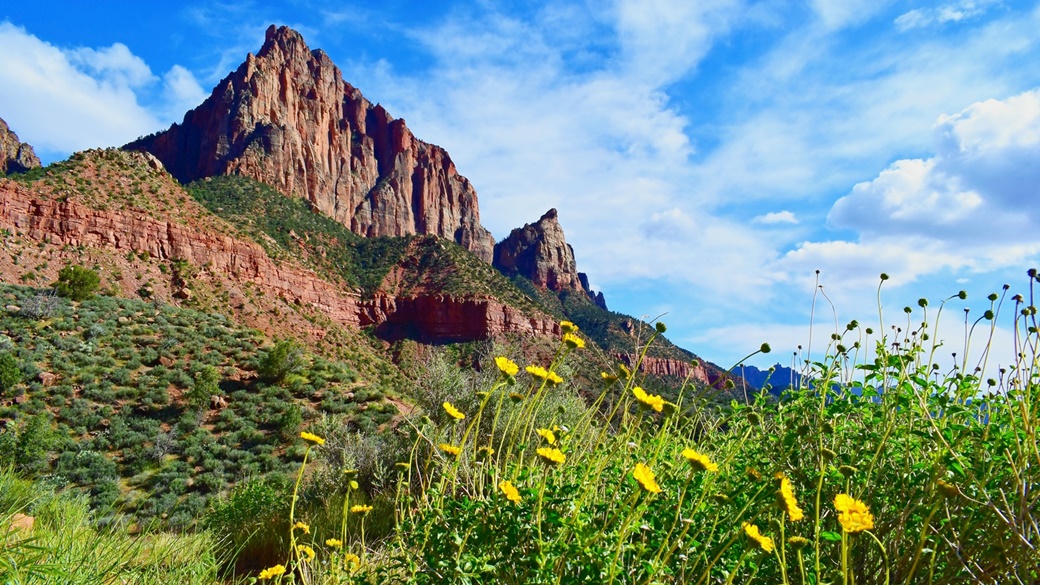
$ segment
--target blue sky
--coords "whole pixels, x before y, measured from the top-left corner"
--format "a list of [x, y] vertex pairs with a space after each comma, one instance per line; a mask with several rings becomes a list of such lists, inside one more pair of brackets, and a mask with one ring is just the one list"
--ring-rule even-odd
[[[900, 0], [667, 0], [583, 2], [299, 2], [5, 3], [0, 12], [0, 116], [48, 162], [88, 147], [118, 145], [176, 122], [263, 41], [268, 24], [286, 24], [300, 31], [311, 47], [325, 49], [352, 85], [408, 123], [418, 137], [445, 147], [479, 193], [482, 222], [498, 239], [555, 206], [580, 266], [614, 311], [664, 317], [674, 341], [723, 366], [769, 341], [775, 353], [753, 363], [789, 362], [798, 345], [808, 346], [817, 271], [840, 322], [876, 323], [878, 274], [889, 273], [881, 301], [893, 317], [925, 296], [935, 303], [964, 288], [970, 296], [937, 325], [949, 348], [962, 346], [965, 306], [971, 320], [989, 306], [984, 297], [1006, 283], [1026, 293], [1026, 270], [1038, 264], [1040, 246], [1040, 3], [987, 0], [904, 1]], [[815, 349], [834, 329], [835, 316], [828, 305], [816, 306]], [[1009, 333], [998, 329], [996, 346], [1010, 348]]]

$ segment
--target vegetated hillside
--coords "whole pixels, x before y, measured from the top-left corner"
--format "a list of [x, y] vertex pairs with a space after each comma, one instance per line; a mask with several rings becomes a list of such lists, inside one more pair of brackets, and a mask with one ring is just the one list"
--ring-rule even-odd
[[[610, 369], [612, 360], [619, 355], [631, 359], [654, 332], [652, 327], [635, 318], [603, 309], [579, 291], [565, 290], [557, 293], [538, 286], [520, 274], [508, 278], [455, 243], [432, 236], [411, 236], [403, 238], [362, 238], [313, 208], [306, 200], [286, 197], [272, 188], [245, 176], [210, 177], [190, 184], [188, 190], [196, 200], [264, 247], [272, 257], [295, 261], [361, 291], [363, 298], [445, 295], [461, 298], [489, 298], [529, 315], [546, 315], [552, 319], [574, 321], [601, 352], [595, 367]], [[668, 361], [668, 367], [648, 370], [658, 378], [654, 386], [676, 388], [692, 370], [694, 384], [715, 385], [720, 391], [727, 376], [723, 370], [674, 345], [663, 337], [657, 337], [648, 354], [652, 359]], [[394, 337], [408, 336], [406, 328], [396, 327]], [[701, 362], [701, 369], [688, 367], [694, 360]]]
[[95, 505], [104, 511], [111, 505], [145, 519], [162, 515], [174, 526], [188, 525], [204, 510], [207, 499], [245, 478], [286, 471], [303, 453], [292, 445], [300, 429], [324, 415], [342, 416], [344, 422], [371, 433], [399, 413], [380, 387], [361, 381], [353, 367], [282, 344], [285, 359], [269, 357], [274, 347], [260, 332], [238, 326], [222, 315], [180, 308], [168, 304], [100, 296], [77, 303], [51, 295], [47, 289], [0, 284], [0, 295], [4, 308], [0, 316], [0, 353], [13, 356], [23, 381], [0, 393], [0, 458], [26, 473], [51, 476], [52, 480], [88, 489]]
[[[293, 337], [324, 356], [348, 362], [365, 378], [391, 385], [401, 382], [403, 374], [388, 361], [382, 344], [351, 325], [356, 297], [354, 291], [327, 281], [289, 257], [271, 259], [264, 249], [249, 243], [249, 237], [196, 202], [150, 155], [112, 149], [78, 152], [69, 159], [0, 181], [0, 197], [8, 202], [0, 212], [0, 226], [4, 231], [4, 245], [0, 250], [0, 281], [39, 286], [54, 283], [59, 269], [69, 263], [90, 267], [100, 275], [102, 291], [109, 295], [153, 300], [223, 314], [239, 324], [259, 329], [271, 337]], [[299, 301], [303, 293], [319, 303]]]

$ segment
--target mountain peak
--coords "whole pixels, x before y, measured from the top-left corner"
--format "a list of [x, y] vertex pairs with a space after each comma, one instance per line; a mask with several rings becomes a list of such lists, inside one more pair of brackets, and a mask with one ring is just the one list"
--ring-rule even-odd
[[297, 30], [272, 26], [267, 29], [263, 47], [217, 85], [211, 96], [168, 130], [126, 145], [127, 149], [152, 152], [177, 179], [185, 183], [211, 176], [238, 174], [266, 183], [288, 196], [306, 198], [315, 208], [365, 237], [431, 234], [455, 241], [489, 263], [492, 259], [494, 239], [480, 224], [476, 192], [468, 180], [458, 173], [447, 151], [415, 138], [402, 119], [395, 119], [381, 106], [370, 103], [359, 91], [343, 80], [341, 72], [322, 50], [311, 50]]
[[8, 126], [4, 120], [0, 118], [0, 173], [11, 173], [22, 172], [42, 166], [31, 145], [20, 141], [17, 135]]
[[536, 222], [513, 230], [509, 236], [495, 246], [494, 265], [506, 275], [519, 274], [530, 279], [537, 285], [556, 292], [568, 290], [584, 290], [579, 277], [572, 247], [566, 242], [563, 230], [558, 220], [557, 210], [553, 208], [548, 211]]

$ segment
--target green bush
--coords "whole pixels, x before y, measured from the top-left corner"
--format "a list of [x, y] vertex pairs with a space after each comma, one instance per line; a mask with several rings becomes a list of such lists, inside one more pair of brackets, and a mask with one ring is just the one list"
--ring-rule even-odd
[[7, 352], [0, 353], [0, 396], [6, 393], [22, 380], [22, 372], [15, 357]]
[[59, 271], [58, 280], [53, 285], [58, 295], [76, 301], [82, 301], [91, 298], [100, 285], [100, 278], [94, 270], [75, 265], [68, 265]]
[[299, 372], [303, 367], [303, 351], [297, 343], [291, 340], [283, 340], [278, 342], [261, 356], [257, 370], [262, 380], [272, 383], [280, 383], [288, 376]]

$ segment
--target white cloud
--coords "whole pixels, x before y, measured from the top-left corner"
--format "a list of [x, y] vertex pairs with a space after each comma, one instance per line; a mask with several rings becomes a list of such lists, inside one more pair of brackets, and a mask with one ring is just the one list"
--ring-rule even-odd
[[845, 27], [859, 24], [869, 19], [882, 10], [889, 4], [892, 0], [811, 0], [811, 4], [826, 29], [840, 29]]
[[757, 216], [752, 219], [753, 223], [768, 225], [783, 224], [798, 224], [799, 222], [797, 218], [793, 212], [786, 210], [776, 212], [771, 212]]
[[656, 86], [676, 79], [697, 65], [718, 38], [726, 35], [732, 23], [745, 8], [745, 2], [738, 0], [704, 0], [693, 2], [682, 0], [619, 0], [616, 6], [617, 32], [628, 71], [626, 76], [645, 81]]
[[186, 111], [200, 105], [210, 94], [204, 90], [190, 71], [179, 65], [175, 65], [163, 76], [163, 87], [166, 104], [163, 108], [167, 118], [180, 119]]
[[897, 29], [903, 31], [926, 27], [936, 24], [954, 23], [978, 17], [986, 13], [990, 7], [996, 4], [996, 0], [959, 0], [961, 1], [932, 8], [919, 8], [913, 9], [897, 17], [894, 22]]
[[21, 138], [38, 149], [65, 152], [99, 146], [115, 146], [156, 129], [159, 124], [157, 119], [139, 104], [133, 89], [150, 76], [146, 66], [121, 45], [99, 50], [63, 51], [29, 34], [23, 29], [6, 22], [0, 24], [0, 54], [4, 54], [4, 65], [0, 70], [0, 114], [15, 128]]
[[[73, 151], [96, 147], [119, 146], [139, 136], [159, 129], [165, 124], [183, 115], [184, 111], [200, 102], [203, 92], [188, 69], [176, 65], [164, 75], [162, 85], [145, 62], [119, 42], [108, 47], [62, 49], [41, 40], [9, 22], [1, 22], [0, 27], [0, 54], [4, 54], [4, 65], [0, 70], [0, 115], [18, 132], [21, 139], [32, 144], [42, 155], [64, 156]], [[157, 88], [163, 91], [157, 96], [153, 95]]]
[[969, 258], [993, 255], [987, 252], [995, 245], [1033, 249], [1040, 246], [1040, 212], [1035, 207], [1036, 186], [1040, 181], [1040, 126], [1040, 88], [1000, 101], [993, 99], [973, 104], [955, 115], [940, 117], [936, 127], [937, 142], [936, 155], [927, 159], [909, 159], [897, 161], [871, 181], [857, 184], [850, 194], [837, 200], [828, 219], [835, 226], [855, 229], [864, 234], [919, 235], [943, 243]]

